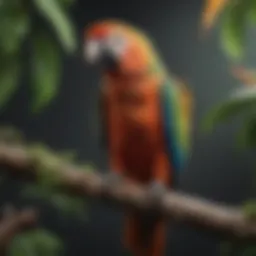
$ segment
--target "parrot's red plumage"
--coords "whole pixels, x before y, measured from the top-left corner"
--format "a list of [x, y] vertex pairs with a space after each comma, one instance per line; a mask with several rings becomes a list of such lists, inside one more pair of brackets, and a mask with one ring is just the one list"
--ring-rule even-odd
[[[175, 153], [171, 161], [167, 148], [166, 137], [164, 133], [164, 129], [168, 129], [169, 121], [164, 122], [163, 103], [164, 97], [170, 92], [168, 88], [173, 81], [169, 79], [164, 69], [160, 64], [151, 44], [144, 35], [132, 27], [119, 21], [102, 21], [92, 25], [86, 32], [86, 46], [85, 53], [88, 60], [92, 62], [100, 57], [98, 52], [103, 51], [109, 56], [110, 51], [115, 63], [104, 70], [104, 77], [102, 82], [101, 99], [102, 122], [109, 152], [110, 167], [116, 174], [124, 176], [140, 184], [161, 184], [165, 186], [172, 186], [175, 166], [174, 161], [178, 164], [187, 149], [185, 136], [189, 131], [188, 126], [190, 118], [191, 99], [190, 95], [183, 85], [175, 81], [173, 92], [178, 102], [174, 104], [175, 110], [173, 134], [177, 133], [171, 149]], [[166, 225], [165, 219], [158, 217], [148, 217], [138, 213], [130, 212], [126, 215], [124, 244], [135, 256], [164, 256]]]

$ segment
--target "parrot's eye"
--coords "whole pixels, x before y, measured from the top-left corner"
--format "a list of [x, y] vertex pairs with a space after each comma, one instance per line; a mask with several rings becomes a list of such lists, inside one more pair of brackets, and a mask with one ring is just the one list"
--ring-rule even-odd
[[107, 38], [106, 43], [107, 47], [109, 47], [116, 55], [120, 55], [123, 54], [127, 45], [127, 43], [125, 39], [122, 35], [115, 33], [113, 34], [112, 34]]

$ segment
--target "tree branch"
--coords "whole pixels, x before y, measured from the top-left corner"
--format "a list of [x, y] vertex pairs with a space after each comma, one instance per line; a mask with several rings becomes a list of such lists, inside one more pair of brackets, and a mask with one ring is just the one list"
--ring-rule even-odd
[[[202, 227], [208, 230], [235, 237], [242, 239], [256, 239], [256, 223], [246, 219], [241, 209], [212, 202], [173, 191], [164, 195], [158, 203], [157, 207], [151, 202], [147, 196], [146, 189], [140, 186], [127, 182], [123, 184], [119, 184], [115, 187], [105, 188], [101, 176], [95, 172], [86, 172], [83, 168], [70, 164], [64, 163], [60, 166], [52, 171], [59, 176], [59, 181], [63, 187], [67, 188], [70, 192], [86, 196], [87, 195], [96, 198], [104, 199], [125, 207], [132, 207], [137, 210], [141, 210], [159, 213], [176, 221], [185, 222], [198, 228]], [[35, 176], [37, 171], [34, 159], [26, 148], [16, 146], [0, 145], [0, 164], [6, 167], [10, 167], [9, 171], [13, 172], [17, 176], [26, 178]], [[50, 161], [47, 165], [52, 166]]]

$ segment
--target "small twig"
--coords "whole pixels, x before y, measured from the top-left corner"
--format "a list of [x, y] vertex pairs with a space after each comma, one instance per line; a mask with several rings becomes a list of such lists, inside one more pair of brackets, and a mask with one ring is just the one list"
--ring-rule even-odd
[[[182, 221], [197, 227], [205, 228], [208, 230], [243, 239], [256, 239], [256, 223], [246, 219], [241, 209], [237, 207], [233, 207], [219, 204], [173, 191], [164, 195], [159, 202], [157, 207], [158, 213], [169, 217], [177, 221]], [[146, 189], [127, 182], [108, 189], [104, 188], [101, 176], [95, 172], [86, 172], [80, 167], [69, 164], [63, 163], [63, 165], [53, 171], [55, 175], [59, 175], [59, 180], [62, 185], [73, 193], [96, 198], [104, 199], [126, 207], [132, 207], [139, 210], [150, 211], [155, 211], [156, 208], [146, 195]], [[0, 145], [0, 164], [6, 167], [10, 167], [12, 172], [17, 176], [22, 177], [32, 177], [36, 175], [37, 171], [34, 161], [26, 148], [3, 145]]]
[[37, 214], [35, 210], [31, 209], [26, 209], [19, 211], [18, 211], [11, 207], [6, 207], [3, 212], [3, 216], [0, 222], [0, 255], [4, 255], [7, 248], [14, 236], [28, 228], [29, 228], [33, 227], [36, 223], [37, 219]]

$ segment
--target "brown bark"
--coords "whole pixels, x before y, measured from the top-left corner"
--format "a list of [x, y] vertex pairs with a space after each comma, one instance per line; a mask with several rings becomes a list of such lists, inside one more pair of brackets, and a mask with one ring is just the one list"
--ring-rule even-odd
[[[116, 203], [125, 207], [132, 207], [139, 210], [149, 211], [153, 211], [157, 209], [157, 212], [171, 218], [175, 221], [185, 222], [199, 228], [205, 228], [210, 231], [215, 231], [219, 233], [244, 239], [256, 239], [256, 222], [250, 221], [245, 218], [243, 212], [237, 207], [233, 207], [222, 204], [218, 204], [213, 202], [172, 191], [163, 196], [156, 206], [147, 196], [146, 189], [140, 186], [137, 186], [128, 182], [124, 182], [110, 188], [105, 188], [101, 176], [96, 173], [88, 172], [77, 166], [62, 163], [64, 164], [53, 170], [60, 176], [60, 183], [71, 192], [96, 198], [106, 199], [110, 202]], [[26, 149], [22, 147], [17, 147], [4, 145], [0, 146], [0, 164], [12, 168], [10, 170], [17, 176], [23, 177], [34, 176], [36, 173], [35, 163]]]

